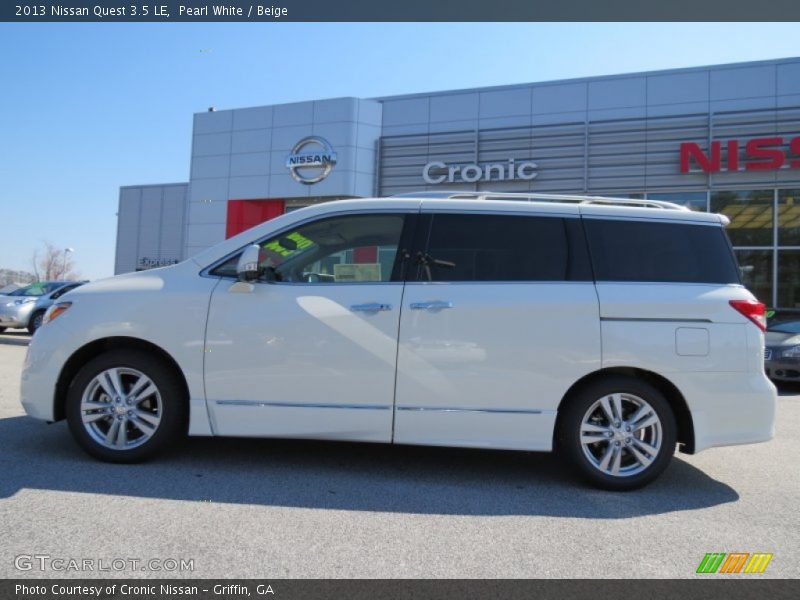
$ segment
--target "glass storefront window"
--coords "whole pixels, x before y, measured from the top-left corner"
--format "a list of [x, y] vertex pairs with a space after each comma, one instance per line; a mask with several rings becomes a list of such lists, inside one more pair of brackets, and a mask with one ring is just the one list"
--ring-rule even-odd
[[710, 207], [711, 212], [724, 214], [731, 219], [731, 223], [727, 228], [727, 232], [734, 246], [773, 246], [773, 190], [737, 190], [711, 192]]
[[778, 190], [778, 241], [779, 245], [800, 246], [800, 189], [790, 189], [786, 190]]
[[770, 250], [746, 250], [736, 249], [735, 253], [741, 270], [743, 283], [759, 300], [768, 306], [772, 306], [773, 256], [774, 252]]
[[708, 210], [707, 203], [707, 193], [703, 191], [695, 192], [648, 192], [647, 198], [657, 200], [666, 201], [688, 207], [691, 210], [704, 212]]
[[800, 250], [780, 250], [778, 254], [778, 300], [777, 305], [783, 308], [800, 308]]
[[[615, 192], [613, 191], [601, 191], [597, 192], [593, 191], [588, 193], [589, 195], [605, 197], [611, 198], [630, 199], [638, 200], [646, 198], [644, 193]], [[560, 193], [559, 191], [554, 193]], [[576, 192], [580, 194], [582, 192]]]

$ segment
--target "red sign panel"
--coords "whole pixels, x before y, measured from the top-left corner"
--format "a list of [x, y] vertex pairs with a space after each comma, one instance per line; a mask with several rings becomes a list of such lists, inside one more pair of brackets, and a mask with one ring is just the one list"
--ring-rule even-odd
[[267, 200], [229, 200], [227, 206], [226, 239], [268, 220], [283, 214], [285, 201], [276, 199]]
[[[693, 162], [702, 172], [711, 173], [725, 171], [739, 171], [742, 165], [745, 170], [777, 170], [787, 165], [791, 168], [800, 168], [800, 136], [788, 140], [789, 148], [789, 156], [782, 148], [786, 142], [785, 138], [777, 136], [775, 137], [755, 138], [747, 141], [744, 147], [744, 160], [740, 166], [740, 149], [741, 145], [739, 140], [730, 140], [725, 143], [724, 149], [721, 141], [712, 141], [708, 153], [704, 152], [698, 143], [686, 142], [680, 144], [680, 173], [690, 173]], [[723, 154], [726, 161], [723, 166]]]

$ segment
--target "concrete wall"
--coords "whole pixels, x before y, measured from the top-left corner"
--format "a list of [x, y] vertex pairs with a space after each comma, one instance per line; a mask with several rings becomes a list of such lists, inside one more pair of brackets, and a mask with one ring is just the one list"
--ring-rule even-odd
[[118, 216], [118, 227], [115, 266], [115, 274], [133, 271], [153, 265], [177, 262], [184, 259], [185, 218], [188, 183], [156, 185], [128, 186], [120, 188]]
[[[222, 111], [198, 113], [194, 118], [186, 252], [188, 257], [224, 238], [227, 203], [228, 199], [268, 199], [371, 196], [374, 192], [376, 150], [381, 131], [382, 108], [379, 102], [349, 98], [335, 99]], [[322, 136], [334, 147], [338, 161], [332, 172], [320, 183], [305, 185], [294, 181], [285, 165], [286, 159], [297, 142], [310, 135]]]

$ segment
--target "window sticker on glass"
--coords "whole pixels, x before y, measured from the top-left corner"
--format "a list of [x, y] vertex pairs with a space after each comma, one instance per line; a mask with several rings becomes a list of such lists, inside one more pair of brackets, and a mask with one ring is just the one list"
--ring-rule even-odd
[[303, 250], [313, 245], [315, 243], [298, 232], [294, 232], [278, 239], [269, 241], [264, 247], [265, 250], [269, 250], [285, 257], [291, 256], [294, 252]]
[[333, 265], [334, 275], [334, 281], [339, 282], [381, 281], [381, 263], [341, 263]]

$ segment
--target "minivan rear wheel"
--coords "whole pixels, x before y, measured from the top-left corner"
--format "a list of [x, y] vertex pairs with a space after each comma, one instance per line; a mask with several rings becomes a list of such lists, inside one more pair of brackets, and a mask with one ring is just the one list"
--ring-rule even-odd
[[591, 384], [579, 390], [567, 403], [559, 423], [558, 448], [582, 477], [595, 486], [611, 490], [629, 490], [644, 486], [660, 475], [668, 465], [674, 453], [677, 427], [674, 415], [668, 402], [661, 392], [645, 381], [622, 377], [611, 377]]
[[142, 351], [121, 349], [107, 352], [89, 361], [76, 375], [69, 388], [66, 401], [66, 417], [73, 437], [88, 454], [105, 461], [123, 463], [137, 462], [150, 458], [180, 437], [185, 429], [186, 415], [185, 391], [177, 374], [160, 360]]

